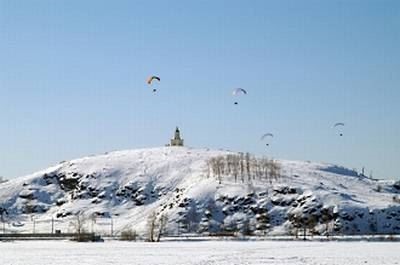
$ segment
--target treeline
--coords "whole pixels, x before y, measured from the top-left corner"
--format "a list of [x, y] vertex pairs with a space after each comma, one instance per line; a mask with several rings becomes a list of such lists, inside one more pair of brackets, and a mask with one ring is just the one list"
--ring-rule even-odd
[[258, 158], [248, 153], [240, 153], [236, 154], [229, 154], [225, 156], [219, 156], [211, 158], [207, 162], [207, 178], [213, 177], [217, 179], [220, 185], [225, 178], [233, 179], [235, 183], [239, 182], [244, 183], [250, 183], [255, 180], [270, 182], [277, 181], [281, 176], [280, 172], [281, 168], [278, 162], [272, 159], [264, 158]]

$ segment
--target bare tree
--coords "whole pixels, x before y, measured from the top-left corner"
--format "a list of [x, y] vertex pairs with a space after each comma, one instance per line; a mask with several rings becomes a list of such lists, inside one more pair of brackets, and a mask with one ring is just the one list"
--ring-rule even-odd
[[276, 161], [272, 160], [270, 160], [269, 163], [269, 169], [271, 177], [272, 178], [276, 181], [279, 179], [280, 175], [280, 166]]
[[244, 157], [243, 153], [240, 153], [239, 156], [240, 173], [242, 183], [244, 183], [244, 163], [243, 159], [244, 161]]
[[155, 212], [151, 212], [147, 219], [147, 223], [148, 241], [151, 242], [155, 242], [155, 238], [156, 222], [156, 214]]
[[156, 241], [159, 242], [161, 238], [161, 236], [165, 233], [166, 227], [168, 221], [168, 217], [164, 214], [162, 214], [159, 219], [158, 222], [158, 232]]
[[161, 237], [165, 232], [166, 227], [168, 220], [167, 216], [163, 213], [158, 219], [156, 212], [152, 212], [148, 217], [147, 222], [147, 227], [148, 239], [146, 239], [150, 242], [159, 242]]
[[231, 154], [229, 154], [225, 157], [226, 169], [227, 169], [226, 172], [227, 174], [231, 175], [232, 173], [233, 159]]
[[261, 175], [264, 177], [265, 181], [270, 181], [269, 176], [269, 160], [266, 158], [262, 158], [260, 161]]
[[264, 158], [258, 158], [252, 157], [250, 153], [243, 154], [241, 153], [235, 154], [229, 154], [225, 156], [219, 156], [210, 158], [207, 162], [207, 175], [208, 179], [211, 176], [215, 177], [219, 184], [221, 184], [224, 177], [231, 176], [233, 175], [235, 183], [237, 183], [239, 175], [243, 184], [245, 181], [245, 177], [247, 174], [247, 182], [250, 183], [257, 178], [261, 181], [264, 177], [264, 180], [271, 183], [278, 180], [280, 176], [280, 172], [281, 168], [278, 162]]
[[75, 234], [76, 232], [76, 240], [79, 241], [84, 241], [85, 239], [82, 235], [86, 232], [85, 227], [88, 220], [87, 216], [85, 216], [82, 212], [78, 212], [70, 223], [70, 224]]
[[220, 185], [222, 183], [222, 179], [224, 171], [224, 161], [225, 161], [224, 157], [220, 156], [209, 159], [211, 160], [210, 161], [210, 162], [213, 174], [217, 179]]
[[251, 158], [249, 153], [247, 152], [245, 155], [245, 167], [248, 179], [248, 182], [251, 182], [251, 171], [250, 162]]
[[211, 169], [212, 173], [213, 176], [217, 177], [219, 172], [218, 173], [217, 159], [218, 158], [214, 157], [209, 160], [210, 162]]
[[211, 161], [209, 160], [206, 161], [207, 169], [207, 178], [210, 178], [211, 174]]
[[237, 183], [238, 176], [239, 172], [239, 162], [240, 164], [239, 160], [240, 158], [236, 155], [232, 155], [231, 160], [232, 158], [232, 172], [234, 176], [235, 183]]
[[218, 157], [217, 161], [218, 175], [218, 180], [219, 184], [221, 184], [223, 179], [223, 177], [225, 173], [224, 174], [225, 162], [224, 164], [225, 159], [221, 156], [222, 157]]
[[252, 157], [250, 161], [250, 169], [252, 173], [252, 176], [253, 180], [256, 180], [257, 177], [259, 177], [258, 174], [258, 162], [256, 158], [254, 157]]

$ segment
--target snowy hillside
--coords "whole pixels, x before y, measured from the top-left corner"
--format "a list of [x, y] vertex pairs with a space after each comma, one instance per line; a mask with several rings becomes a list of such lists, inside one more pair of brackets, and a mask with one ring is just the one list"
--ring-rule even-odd
[[168, 217], [167, 230], [169, 234], [200, 233], [204, 234], [221, 233], [238, 233], [259, 235], [270, 234], [289, 234], [305, 227], [317, 234], [341, 234], [400, 233], [400, 204], [398, 200], [400, 192], [400, 186], [392, 181], [375, 181], [359, 175], [355, 172], [335, 165], [306, 162], [278, 160], [274, 162], [277, 171], [273, 177], [267, 178], [256, 173], [242, 171], [241, 175], [234, 177], [231, 169], [223, 168], [218, 177], [210, 168], [210, 160], [217, 157], [228, 157], [236, 154], [226, 151], [180, 147], [163, 147], [157, 148], [114, 152], [65, 162], [37, 173], [0, 184], [0, 209], [8, 231], [34, 231], [50, 232], [52, 222], [56, 229], [71, 230], [70, 222], [78, 213], [88, 217], [87, 228], [97, 232], [117, 234], [125, 229], [133, 229], [142, 234], [146, 232], [146, 225], [151, 214]]

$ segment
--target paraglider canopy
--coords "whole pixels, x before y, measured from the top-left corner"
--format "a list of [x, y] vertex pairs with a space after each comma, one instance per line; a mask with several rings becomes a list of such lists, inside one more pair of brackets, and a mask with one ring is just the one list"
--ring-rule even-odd
[[267, 133], [263, 135], [262, 134], [261, 140], [263, 140], [267, 137], [273, 137], [275, 136], [271, 133]]
[[[156, 80], [160, 82], [160, 77], [156, 76], [150, 76], [147, 80], [147, 84], [150, 85], [152, 85], [153, 81]], [[156, 92], [157, 91], [154, 87], [153, 90], [153, 92]]]
[[147, 82], [150, 86], [152, 84], [153, 80], [161, 81], [159, 80], [161, 79], [157, 76], [152, 76], [148, 78]]
[[235, 89], [234, 89], [232, 93], [235, 97], [235, 95], [243, 94], [247, 94], [247, 91], [242, 88], [237, 88]]
[[[247, 95], [247, 91], [242, 88], [237, 88], [233, 90], [232, 93], [233, 96], [243, 95]], [[238, 102], [236, 101], [233, 103], [236, 105], [238, 105]]]
[[[271, 133], [266, 133], [262, 135], [260, 139], [261, 141], [266, 140], [264, 139], [271, 137], [272, 138], [275, 136]], [[266, 145], [267, 146], [269, 146], [269, 142], [267, 140]]]
[[337, 123], [335, 123], [333, 127], [342, 126], [346, 125], [345, 124], [341, 122]]
[[[337, 122], [339, 123], [335, 123], [333, 127], [334, 128], [340, 128], [345, 126], [345, 124], [341, 122]], [[343, 134], [340, 130], [339, 132], [339, 136], [341, 136], [342, 138]]]

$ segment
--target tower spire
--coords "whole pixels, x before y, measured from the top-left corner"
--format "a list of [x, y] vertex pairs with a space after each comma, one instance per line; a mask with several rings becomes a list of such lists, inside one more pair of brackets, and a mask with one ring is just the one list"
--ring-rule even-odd
[[174, 138], [172, 139], [171, 140], [170, 146], [182, 146], [184, 145], [184, 141], [181, 137], [180, 135], [180, 131], [178, 126], [176, 126], [175, 135], [174, 133]]

